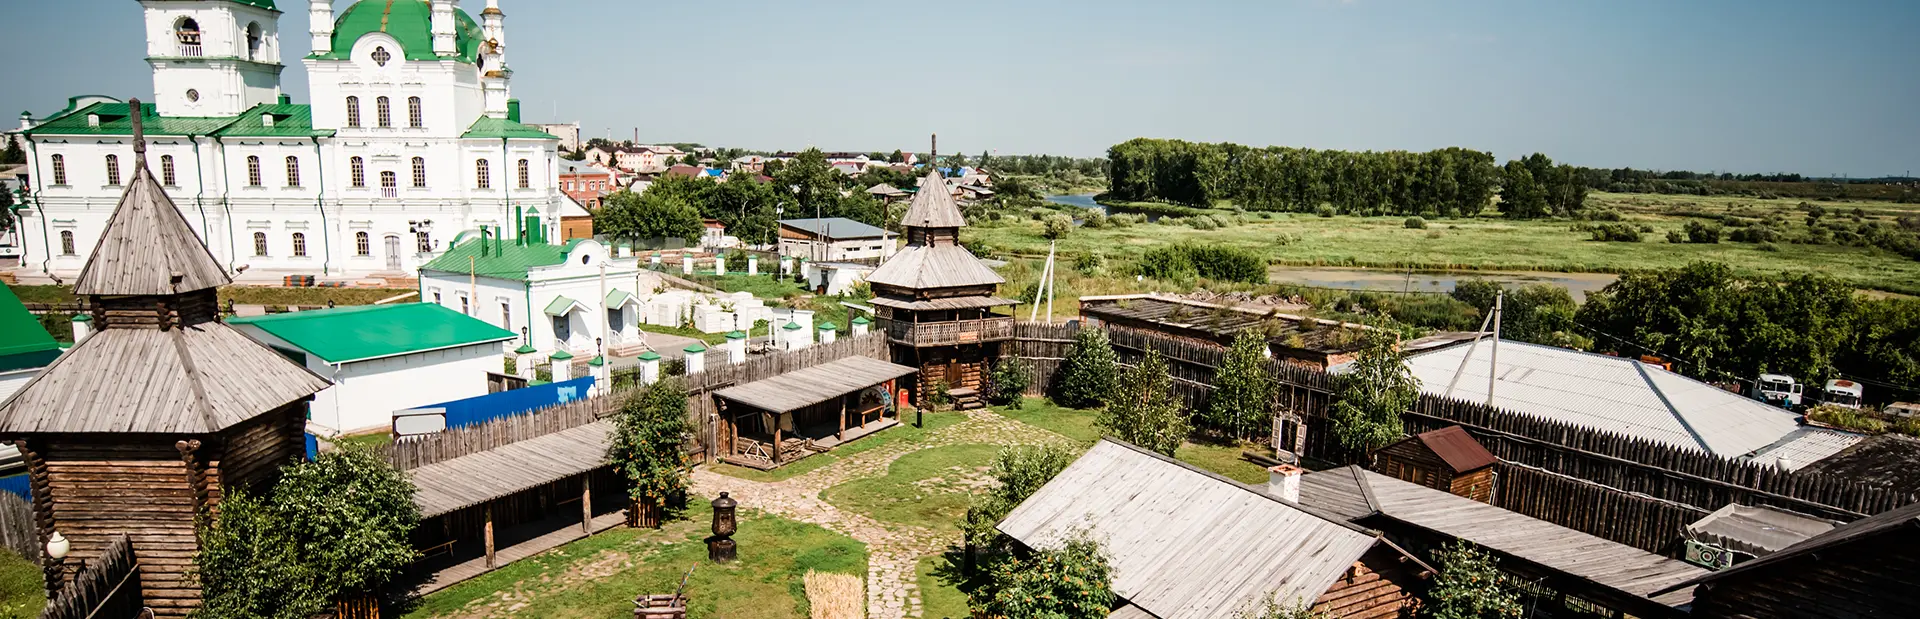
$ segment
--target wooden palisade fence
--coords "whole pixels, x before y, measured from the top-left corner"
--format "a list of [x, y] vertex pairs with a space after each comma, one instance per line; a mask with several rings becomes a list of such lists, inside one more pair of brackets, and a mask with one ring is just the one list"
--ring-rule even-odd
[[30, 502], [26, 499], [10, 492], [0, 492], [0, 544], [31, 561], [38, 561], [41, 555], [41, 545], [35, 523], [35, 517]]
[[131, 540], [123, 534], [111, 540], [99, 556], [90, 559], [48, 603], [41, 615], [42, 619], [132, 618], [138, 616], [145, 605], [139, 580], [139, 564], [133, 553]]
[[[1763, 504], [1847, 522], [1919, 501], [1919, 496], [1813, 473], [1787, 471], [1773, 465], [1733, 459], [1462, 401], [1423, 395], [1414, 408], [1401, 416], [1409, 435], [1459, 424], [1517, 472], [1502, 482], [1502, 489], [1533, 484], [1519, 494], [1505, 493], [1502, 507], [1656, 552], [1670, 548], [1680, 531], [1675, 524], [1690, 514], [1703, 515], [1731, 503]], [[1274, 441], [1309, 457], [1339, 461], [1349, 456], [1330, 436], [1326, 414], [1338, 378], [1316, 369], [1271, 360], [1267, 371], [1279, 387]], [[1150, 348], [1168, 359], [1176, 391], [1191, 411], [1203, 410], [1215, 370], [1227, 355], [1224, 347], [1134, 329], [1108, 328], [1109, 337], [1122, 364], [1133, 364]], [[1029, 361], [1033, 394], [1045, 390], [1070, 348], [1079, 325], [1050, 325], [1021, 322], [1005, 351]], [[1281, 432], [1286, 421], [1294, 422], [1292, 435]], [[1636, 519], [1608, 518], [1602, 511]], [[1655, 506], [1627, 505], [1640, 500]]]

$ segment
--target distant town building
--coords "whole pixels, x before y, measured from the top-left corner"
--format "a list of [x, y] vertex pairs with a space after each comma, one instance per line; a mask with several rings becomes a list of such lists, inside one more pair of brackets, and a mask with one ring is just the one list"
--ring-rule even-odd
[[612, 171], [586, 162], [563, 161], [559, 162], [559, 176], [558, 183], [560, 190], [574, 201], [590, 210], [599, 210], [605, 197], [619, 190], [616, 174]]
[[780, 236], [778, 252], [782, 255], [801, 258], [817, 262], [836, 262], [854, 260], [884, 260], [893, 256], [897, 248], [897, 235], [877, 227], [850, 219], [837, 217], [817, 219], [780, 219]]
[[560, 138], [559, 147], [570, 152], [578, 151], [581, 145], [580, 134], [580, 123], [576, 121], [569, 123], [530, 123], [529, 126]]

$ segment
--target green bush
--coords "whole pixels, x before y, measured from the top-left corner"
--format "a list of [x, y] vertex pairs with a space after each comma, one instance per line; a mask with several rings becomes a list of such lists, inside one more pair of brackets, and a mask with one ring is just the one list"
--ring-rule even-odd
[[1109, 615], [1115, 597], [1111, 587], [1112, 570], [1103, 550], [1087, 533], [1081, 532], [1056, 549], [1038, 549], [1026, 557], [1005, 556], [992, 567], [986, 583], [969, 593], [969, 606], [977, 616], [1046, 619], [1101, 619]]
[[1315, 214], [1320, 217], [1327, 218], [1331, 218], [1338, 214], [1338, 211], [1331, 205], [1323, 204], [1315, 209]]
[[1082, 217], [1084, 227], [1091, 229], [1103, 229], [1110, 225], [1110, 217], [1103, 211], [1099, 209], [1087, 209]]
[[1698, 221], [1689, 221], [1685, 227], [1686, 242], [1704, 244], [1716, 244], [1720, 242], [1722, 231], [1720, 227], [1711, 225]]
[[1208, 399], [1206, 419], [1213, 426], [1237, 438], [1252, 438], [1269, 429], [1272, 417], [1271, 408], [1274, 391], [1273, 381], [1266, 371], [1268, 343], [1256, 329], [1246, 329], [1236, 337], [1226, 358], [1216, 373], [1215, 389]]
[[1728, 239], [1735, 242], [1756, 243], [1768, 243], [1780, 240], [1781, 233], [1772, 227], [1764, 225], [1752, 225], [1734, 231], [1728, 235]]
[[1028, 365], [1019, 358], [1012, 356], [1003, 356], [995, 365], [989, 377], [989, 399], [992, 403], [1018, 409], [1022, 407], [1024, 393], [1031, 383]]
[[1105, 259], [1102, 254], [1095, 252], [1092, 252], [1076, 257], [1073, 264], [1075, 271], [1082, 275], [1091, 277], [1098, 274], [1105, 264]]
[[1046, 218], [1043, 223], [1043, 236], [1051, 240], [1057, 240], [1066, 236], [1072, 232], [1074, 228], [1071, 218], [1063, 214], [1055, 214]]
[[1218, 222], [1213, 217], [1205, 215], [1201, 215], [1187, 219], [1186, 224], [1191, 227], [1198, 230], [1213, 230], [1220, 227]]
[[1166, 280], [1179, 280], [1195, 276], [1224, 281], [1263, 284], [1267, 282], [1266, 261], [1260, 254], [1248, 249], [1216, 245], [1181, 244], [1156, 248], [1148, 251], [1139, 261], [1139, 273], [1147, 277]]
[[1593, 227], [1591, 232], [1593, 241], [1614, 242], [1641, 242], [1641, 230], [1625, 224], [1610, 223]]
[[628, 497], [649, 505], [664, 506], [671, 499], [684, 495], [690, 480], [691, 464], [682, 446], [693, 430], [687, 419], [687, 393], [678, 379], [668, 378], [624, 400], [616, 416], [607, 457], [616, 472], [628, 482]]
[[1423, 229], [1427, 228], [1427, 221], [1421, 217], [1416, 216], [1405, 219], [1403, 224], [1406, 229]]
[[1668, 231], [1666, 234], [1667, 242], [1671, 244], [1683, 244], [1688, 242], [1687, 236], [1681, 232], [1677, 231]]
[[1058, 404], [1071, 408], [1096, 408], [1105, 405], [1113, 395], [1118, 371], [1117, 357], [1104, 330], [1096, 328], [1084, 328], [1076, 334], [1075, 341], [1057, 374], [1054, 399]]

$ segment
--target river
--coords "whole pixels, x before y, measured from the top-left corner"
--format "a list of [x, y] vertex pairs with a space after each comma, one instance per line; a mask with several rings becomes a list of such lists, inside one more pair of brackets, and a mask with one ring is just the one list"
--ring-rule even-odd
[[1058, 204], [1090, 209], [1097, 209], [1106, 210], [1106, 207], [1095, 202], [1094, 197], [1095, 194], [1076, 194], [1072, 195], [1055, 195], [1045, 197], [1046, 201]]

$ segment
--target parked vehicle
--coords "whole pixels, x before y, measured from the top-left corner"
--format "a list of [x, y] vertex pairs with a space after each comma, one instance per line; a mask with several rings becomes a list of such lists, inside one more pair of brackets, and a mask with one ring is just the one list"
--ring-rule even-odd
[[1834, 379], [1826, 382], [1822, 397], [1822, 403], [1856, 410], [1862, 408], [1864, 389], [1862, 385], [1853, 381], [1841, 379]]
[[1749, 395], [1755, 399], [1784, 408], [1796, 408], [1802, 405], [1804, 387], [1789, 376], [1774, 374], [1762, 374], [1754, 384], [1753, 390]]

